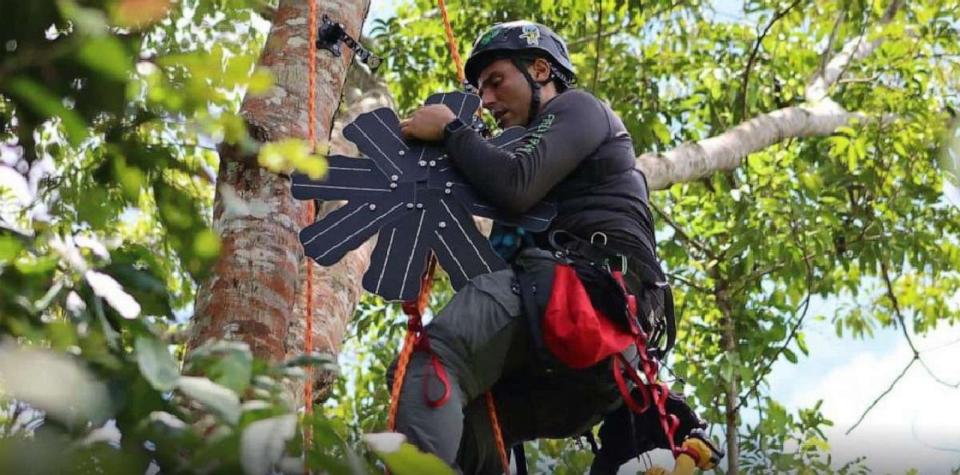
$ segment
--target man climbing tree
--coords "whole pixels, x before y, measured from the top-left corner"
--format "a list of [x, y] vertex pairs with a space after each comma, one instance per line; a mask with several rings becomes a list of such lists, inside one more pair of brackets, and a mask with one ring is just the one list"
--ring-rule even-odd
[[[414, 353], [400, 398], [397, 425], [415, 444], [469, 473], [498, 473], [501, 469], [494, 444], [496, 428], [488, 418], [482, 394], [491, 389], [506, 446], [541, 437], [569, 437], [587, 432], [607, 414], [614, 414], [601, 431], [602, 448], [594, 462], [592, 473], [615, 473], [620, 464], [653, 446], [668, 447], [657, 417], [640, 417], [635, 424], [623, 424], [632, 413], [625, 409], [607, 357], [612, 353], [593, 353], [611, 340], [613, 331], [599, 331], [592, 340], [578, 328], [560, 328], [562, 318], [541, 317], [546, 312], [574, 312], [557, 304], [565, 296], [554, 270], [561, 254], [572, 261], [593, 305], [612, 320], [625, 313], [628, 293], [636, 297], [640, 326], [662, 337], [652, 339], [661, 355], [673, 342], [672, 302], [657, 259], [645, 177], [634, 167], [635, 155], [630, 136], [613, 110], [590, 94], [572, 87], [576, 78], [564, 41], [549, 28], [535, 23], [520, 21], [496, 25], [479, 37], [466, 64], [466, 77], [501, 127], [526, 126], [526, 134], [511, 151], [496, 148], [442, 104], [423, 106], [400, 124], [406, 138], [442, 142], [451, 160], [483, 197], [505, 211], [521, 214], [542, 200], [555, 202], [559, 213], [548, 230], [534, 235], [506, 225], [495, 225], [491, 240], [498, 251], [514, 268], [479, 276], [461, 290], [426, 329], [431, 347], [444, 366], [437, 370], [426, 352]], [[678, 399], [670, 407], [682, 420], [678, 441], [700, 422]], [[449, 400], [436, 402], [446, 383], [453, 387]], [[613, 346], [612, 354], [623, 350], [636, 360], [637, 349]], [[558, 335], [571, 331], [576, 338], [561, 346]], [[625, 287], [617, 285], [610, 272], [626, 276]]]

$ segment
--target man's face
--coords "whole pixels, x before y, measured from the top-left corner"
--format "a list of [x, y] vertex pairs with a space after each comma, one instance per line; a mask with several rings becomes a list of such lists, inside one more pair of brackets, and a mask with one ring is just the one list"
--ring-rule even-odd
[[529, 120], [529, 110], [532, 93], [529, 85], [523, 75], [510, 59], [500, 59], [493, 62], [481, 71], [478, 79], [479, 91], [484, 107], [492, 113], [500, 127], [505, 128], [513, 126], [525, 126]]

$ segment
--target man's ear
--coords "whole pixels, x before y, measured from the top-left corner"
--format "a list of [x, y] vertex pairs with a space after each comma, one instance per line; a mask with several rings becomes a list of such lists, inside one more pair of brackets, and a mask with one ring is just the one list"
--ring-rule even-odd
[[549, 80], [551, 72], [550, 62], [543, 58], [536, 58], [530, 66], [530, 73], [533, 79], [538, 82], [543, 82]]

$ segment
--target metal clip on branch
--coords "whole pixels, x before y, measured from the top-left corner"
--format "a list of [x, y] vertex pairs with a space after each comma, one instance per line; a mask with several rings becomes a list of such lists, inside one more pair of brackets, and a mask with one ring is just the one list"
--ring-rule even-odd
[[353, 49], [357, 57], [375, 71], [382, 64], [382, 59], [374, 54], [348, 35], [343, 24], [333, 22], [325, 13], [322, 18], [322, 24], [319, 26], [316, 45], [317, 49], [325, 49], [330, 52], [336, 57], [340, 57], [342, 53], [340, 46], [340, 42], [346, 44], [349, 48]]

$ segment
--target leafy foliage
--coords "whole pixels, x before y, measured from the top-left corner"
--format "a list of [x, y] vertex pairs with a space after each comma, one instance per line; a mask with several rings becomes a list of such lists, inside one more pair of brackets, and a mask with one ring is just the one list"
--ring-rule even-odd
[[[419, 453], [361, 450], [362, 434], [383, 430], [388, 397], [385, 376], [404, 325], [399, 311], [369, 296], [361, 304], [331, 403], [298, 424], [292, 391], [302, 373], [299, 365], [324, 363], [312, 357], [273, 366], [255, 360], [243, 346], [221, 343], [201, 348], [181, 363], [184, 322], [190, 317], [196, 282], [208, 273], [221, 245], [208, 223], [220, 144], [242, 147], [275, 171], [299, 168], [319, 175], [324, 168], [301, 142], [282, 142], [257, 150], [237, 112], [242, 94], [264, 91], [272, 79], [254, 66], [264, 39], [263, 0], [49, 0], [25, 2], [0, 0], [0, 207], [0, 361], [6, 405], [0, 412], [0, 472], [142, 473], [153, 463], [165, 473], [300, 471], [304, 465], [334, 473], [365, 473], [384, 461], [398, 472]], [[527, 18], [553, 25], [569, 42], [581, 85], [611, 102], [631, 132], [637, 152], [660, 151], [715, 135], [752, 116], [804, 102], [805, 86], [828, 57], [861, 32], [881, 42], [875, 53], [851, 64], [829, 97], [865, 118], [824, 137], [788, 141], [748, 156], [740, 168], [655, 194], [660, 253], [671, 274], [682, 319], [679, 346], [671, 363], [675, 381], [717, 426], [726, 419], [725, 394], [735, 387], [736, 412], [756, 411], [737, 426], [743, 469], [859, 473], [860, 460], [832, 460], [819, 405], [791, 413], [765, 395], [770, 366], [779, 359], [798, 364], [808, 351], [802, 325], [814, 317], [832, 321], [838, 334], [862, 339], [891, 326], [923, 333], [957, 321], [960, 216], [942, 192], [957, 184], [957, 148], [942, 148], [959, 105], [956, 2], [922, 1], [905, 4], [887, 26], [879, 26], [885, 1], [799, 2], [747, 0], [740, 19], [731, 21], [700, 0], [640, 2], [629, 0], [447, 2], [461, 51], [491, 22]], [[374, 29], [375, 50], [389, 53], [384, 69], [401, 111], [409, 111], [432, 92], [457, 87], [434, 1], [410, 0]], [[544, 470], [582, 474], [590, 455], [570, 441], [543, 441], [528, 445], [531, 463]], [[440, 308], [452, 291], [441, 282], [431, 307]], [[812, 302], [837, 301], [835, 314], [818, 314]], [[308, 427], [313, 436], [307, 448], [297, 427]]]
[[[327, 417], [310, 417], [305, 423], [317, 436], [305, 451], [294, 388], [301, 386], [305, 364], [335, 370], [334, 362], [312, 355], [276, 365], [255, 360], [246, 345], [222, 342], [195, 349], [183, 362], [184, 321], [190, 317], [196, 282], [206, 276], [219, 252], [219, 239], [208, 223], [218, 158], [214, 150], [220, 142], [257, 151], [237, 113], [242, 94], [256, 94], [271, 85], [271, 76], [253, 67], [265, 38], [260, 1], [132, 0], [81, 2], [68, 1], [0, 2], [0, 155], [0, 404], [0, 473], [146, 473], [157, 468], [163, 473], [261, 473], [323, 469], [336, 473], [368, 473], [376, 456], [356, 453], [334, 435]], [[264, 164], [322, 172], [323, 162], [308, 156], [303, 142], [268, 144], [262, 158], [283, 154], [288, 161]]]

